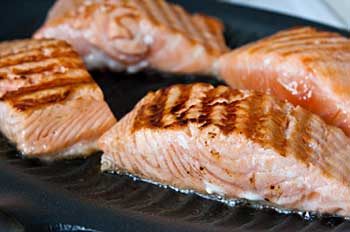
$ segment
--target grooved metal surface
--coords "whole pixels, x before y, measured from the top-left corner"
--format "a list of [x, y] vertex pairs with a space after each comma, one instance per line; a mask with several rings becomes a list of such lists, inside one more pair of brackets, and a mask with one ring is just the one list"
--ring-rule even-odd
[[[99, 172], [100, 153], [86, 160], [63, 161], [46, 165], [36, 160], [24, 160], [19, 158], [14, 148], [1, 136], [0, 143], [0, 210], [12, 215], [30, 231], [272, 231], [350, 231], [350, 222], [338, 217], [313, 217], [309, 220], [298, 214], [281, 214], [271, 209], [256, 209], [243, 203], [230, 207], [222, 203], [202, 198], [193, 194], [182, 194], [168, 188], [161, 188], [126, 176], [103, 174]], [[236, 47], [270, 34], [280, 29], [298, 25], [314, 25], [322, 28], [323, 26], [298, 19], [208, 0], [177, 0], [189, 10], [207, 13], [222, 18], [227, 26], [226, 39], [231, 47]], [[136, 102], [149, 91], [177, 83], [208, 82], [216, 85], [221, 83], [209, 77], [175, 76], [148, 71], [128, 76], [124, 73], [96, 72], [91, 73], [103, 90], [107, 100], [116, 116], [120, 118], [133, 108]], [[39, 25], [52, 1], [38, 0], [35, 10], [27, 11], [21, 6], [22, 1], [14, 0], [10, 1], [2, 1], [0, 5], [6, 10], [0, 19], [4, 26], [0, 33], [0, 39], [28, 36]], [[19, 12], [13, 16], [10, 12]], [[11, 20], [4, 20], [11, 15]], [[33, 21], [29, 26], [28, 19]]]

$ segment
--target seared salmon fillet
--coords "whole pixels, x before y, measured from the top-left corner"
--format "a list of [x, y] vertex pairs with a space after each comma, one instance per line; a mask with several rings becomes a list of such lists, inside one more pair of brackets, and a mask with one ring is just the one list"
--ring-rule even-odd
[[78, 156], [87, 156], [98, 150], [96, 141], [104, 132], [115, 124], [116, 120], [104, 99], [102, 92], [86, 70], [83, 62], [75, 51], [66, 42], [52, 39], [33, 40], [27, 39], [0, 43], [0, 130], [8, 139], [16, 145], [18, 150], [26, 156], [49, 160], [53, 159], [70, 158]]
[[272, 96], [253, 91], [232, 89], [224, 86], [214, 87], [208, 84], [197, 83], [190, 85], [177, 85], [150, 93], [139, 102], [132, 111], [123, 118], [110, 130], [101, 137], [98, 144], [104, 152], [102, 159], [102, 171], [115, 171], [133, 174], [137, 176], [181, 189], [190, 189], [202, 194], [222, 196], [226, 199], [241, 198], [252, 200], [266, 200], [282, 207], [350, 216], [350, 139], [338, 128], [327, 125], [321, 118], [298, 106], [279, 100]]
[[299, 105], [312, 112], [322, 117], [327, 123], [341, 128], [349, 137], [350, 133], [350, 40], [336, 33], [321, 31], [308, 27], [301, 27], [282, 31], [272, 36], [250, 44], [246, 45], [223, 56], [217, 64], [219, 76], [234, 88], [256, 90], [270, 93], [278, 98], [287, 100], [295, 105]]
[[35, 33], [34, 38], [56, 38], [68, 41], [81, 55], [90, 69], [106, 67], [117, 71], [122, 70], [134, 72], [146, 67], [161, 71], [173, 73], [187, 73], [212, 74], [214, 61], [227, 50], [223, 36], [223, 24], [215, 18], [199, 14], [189, 14], [180, 6], [160, 0], [58, 0], [49, 13], [46, 23]]

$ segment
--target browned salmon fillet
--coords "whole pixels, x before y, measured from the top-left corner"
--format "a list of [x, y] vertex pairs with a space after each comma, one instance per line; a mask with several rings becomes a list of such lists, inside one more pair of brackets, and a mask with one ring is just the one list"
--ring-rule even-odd
[[270, 93], [281, 99], [285, 99], [295, 105], [299, 105], [320, 116], [328, 123], [341, 128], [349, 137], [350, 133], [350, 40], [336, 33], [321, 31], [308, 27], [301, 27], [282, 31], [272, 36], [250, 44], [233, 51], [222, 57], [218, 63], [219, 74], [232, 88], [251, 89]]
[[178, 188], [194, 190], [199, 193], [220, 196], [227, 199], [244, 198], [251, 200], [265, 200], [282, 207], [350, 216], [350, 139], [338, 128], [327, 125], [322, 119], [298, 106], [278, 100], [272, 96], [251, 91], [235, 90], [224, 86], [214, 87], [208, 84], [200, 84], [177, 85], [150, 93], [139, 102], [134, 109], [121, 120], [99, 140], [98, 144], [103, 151], [102, 171], [116, 171], [130, 173], [140, 177]]
[[42, 40], [20, 40], [0, 43], [0, 130], [7, 138], [15, 144], [20, 152], [29, 157], [37, 157], [47, 160], [89, 155], [98, 150], [96, 141], [104, 132], [115, 124], [116, 120], [104, 99], [102, 92], [86, 70], [82, 61], [74, 50], [66, 42], [52, 39], [44, 39]]
[[217, 19], [202, 14], [189, 14], [180, 6], [160, 0], [58, 0], [49, 13], [46, 23], [35, 33], [34, 38], [56, 38], [65, 40], [72, 44], [84, 59], [89, 69], [107, 67], [114, 70], [125, 70], [133, 72], [146, 67], [162, 71], [176, 73], [188, 73], [211, 74], [214, 61], [227, 50], [223, 36], [223, 24]]

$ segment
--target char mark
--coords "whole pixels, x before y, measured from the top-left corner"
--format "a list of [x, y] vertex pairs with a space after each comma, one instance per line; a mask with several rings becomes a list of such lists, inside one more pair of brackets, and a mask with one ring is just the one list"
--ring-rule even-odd
[[[296, 153], [296, 157], [300, 160], [306, 163], [309, 163], [310, 161], [311, 156], [313, 152], [311, 147], [307, 144], [310, 144], [311, 138], [311, 130], [312, 130], [310, 126], [311, 118], [311, 114], [303, 113], [295, 127], [295, 129], [292, 135], [292, 140], [294, 140], [295, 148], [297, 152]], [[293, 113], [296, 118], [297, 116], [295, 112], [294, 111]]]
[[[235, 129], [236, 110], [241, 100], [230, 101], [231, 96], [238, 96], [242, 97], [242, 93], [237, 90], [232, 90], [227, 87], [222, 87], [224, 90], [217, 88], [204, 89], [205, 92], [203, 97], [201, 97], [200, 101], [195, 103], [189, 103], [194, 85], [179, 85], [171, 88], [179, 88], [180, 94], [171, 106], [167, 106], [166, 104], [170, 88], [163, 90], [157, 91], [150, 103], [146, 103], [142, 105], [136, 114], [133, 127], [133, 131], [144, 128], [174, 129], [185, 126], [189, 123], [196, 123], [202, 129], [210, 125], [214, 125], [218, 127], [227, 135]], [[212, 113], [214, 108], [219, 105], [223, 106], [224, 110], [221, 112], [224, 116], [222, 120], [213, 119]], [[162, 120], [166, 115], [170, 114], [172, 117], [168, 120]]]
[[[13, 56], [24, 55], [31, 52], [40, 51], [44, 51], [44, 49], [63, 49], [70, 48], [71, 50], [71, 46], [66, 42], [62, 40], [48, 39], [33, 40], [27, 39], [29, 40], [23, 40], [19, 42], [18, 41], [10, 42], [4, 42], [0, 44], [0, 55], [0, 59], [5, 59], [9, 58]], [[1, 46], [5, 46], [6, 45], [5, 49], [1, 47]], [[18, 45], [18, 43], [22, 43], [22, 45]]]
[[1, 97], [0, 100], [10, 100], [19, 96], [47, 89], [56, 88], [54, 87], [74, 86], [82, 84], [93, 83], [95, 82], [89, 77], [91, 76], [86, 76], [78, 80], [74, 79], [64, 78], [58, 78], [52, 81], [42, 84], [34, 85], [26, 87], [19, 88], [18, 90], [14, 91], [8, 92]]
[[154, 97], [153, 95], [153, 97], [152, 101], [141, 106], [136, 115], [133, 126], [133, 131], [143, 128], [162, 128], [163, 125], [162, 120], [168, 95], [170, 89], [168, 88], [166, 89], [162, 89], [156, 92]]
[[173, 106], [171, 107], [170, 112], [172, 114], [176, 117], [176, 121], [169, 125], [166, 126], [171, 127], [175, 125], [183, 126], [187, 124], [188, 120], [186, 118], [187, 110], [184, 110], [189, 99], [191, 94], [192, 86], [193, 85], [179, 85], [180, 91], [181, 89], [181, 93], [180, 95]]
[[33, 98], [25, 99], [13, 102], [13, 107], [20, 111], [25, 111], [29, 109], [36, 108], [40, 107], [44, 105], [56, 103], [64, 101], [69, 95], [70, 94], [70, 90], [68, 89], [64, 91], [63, 91], [60, 93], [53, 94], [39, 98]]
[[57, 62], [45, 65], [33, 67], [23, 68], [18, 68], [14, 67], [10, 72], [6, 71], [5, 72], [1, 72], [1, 76], [3, 77], [7, 77], [10, 75], [14, 75], [22, 77], [24, 77], [28, 75], [44, 73], [44, 72], [59, 73], [63, 73], [70, 69], [79, 69], [84, 68], [83, 64], [80, 60], [74, 59], [71, 59], [67, 60], [60, 60]]
[[74, 58], [78, 57], [78, 54], [74, 51], [70, 49], [57, 49], [56, 50], [54, 46], [53, 47], [49, 47], [44, 49], [52, 49], [49, 54], [45, 54], [44, 52], [40, 51], [34, 50], [32, 54], [16, 55], [17, 57], [12, 56], [5, 59], [2, 57], [0, 57], [0, 68], [3, 68], [11, 66], [25, 63], [30, 62], [37, 62], [44, 61], [47, 59], [57, 58], [61, 57], [70, 58]]

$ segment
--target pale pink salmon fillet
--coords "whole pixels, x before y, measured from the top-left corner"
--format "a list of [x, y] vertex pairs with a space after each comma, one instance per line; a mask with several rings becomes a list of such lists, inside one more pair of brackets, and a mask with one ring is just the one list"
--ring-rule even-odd
[[338, 128], [327, 125], [321, 118], [303, 109], [269, 95], [247, 90], [235, 90], [224, 86], [214, 87], [208, 84], [199, 83], [190, 85], [177, 85], [150, 93], [139, 102], [134, 109], [118, 122], [114, 127], [101, 137], [98, 143], [104, 153], [102, 157], [102, 171], [115, 171], [126, 173], [181, 189], [192, 190], [202, 194], [219, 196], [228, 199], [244, 198], [251, 200], [264, 200], [284, 208], [336, 214], [350, 216], [350, 139]]
[[322, 117], [327, 123], [341, 128], [349, 136], [350, 130], [350, 40], [336, 33], [321, 31], [308, 27], [301, 27], [282, 31], [272, 36], [253, 43], [249, 44], [222, 56], [217, 64], [219, 76], [229, 84], [232, 88], [247, 89], [251, 89], [270, 93], [280, 99], [287, 100], [295, 105], [299, 105], [312, 112]]
[[66, 42], [52, 39], [44, 39], [40, 40], [19, 40], [0, 43], [0, 130], [11, 142], [15, 144], [20, 152], [27, 157], [37, 157], [44, 160], [49, 160], [87, 156], [99, 150], [96, 143], [98, 138], [115, 124], [116, 120], [104, 99], [102, 92], [86, 70], [83, 62], [75, 51]]
[[46, 23], [35, 33], [34, 38], [56, 38], [68, 41], [82, 55], [89, 69], [108, 68], [118, 71], [126, 70], [130, 72], [134, 72], [147, 67], [160, 71], [172, 73], [178, 73], [213, 74], [213, 65], [219, 56], [227, 51], [223, 35], [224, 25], [217, 19], [205, 15], [188, 13], [180, 6], [160, 0], [58, 0], [49, 13]]

